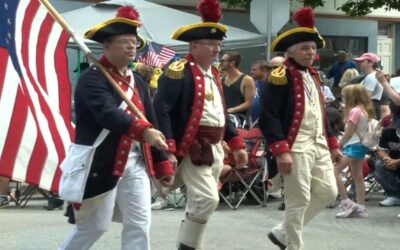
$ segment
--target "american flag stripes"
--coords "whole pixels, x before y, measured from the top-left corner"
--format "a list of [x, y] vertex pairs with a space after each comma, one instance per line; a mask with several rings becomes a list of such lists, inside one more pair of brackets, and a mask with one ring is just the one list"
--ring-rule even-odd
[[152, 41], [149, 41], [141, 51], [138, 51], [137, 60], [137, 62], [141, 62], [150, 66], [156, 67], [160, 67], [161, 68], [171, 60], [175, 55], [175, 51], [172, 49], [166, 46], [164, 46]]
[[59, 164], [64, 157], [74, 132], [70, 119], [71, 105], [70, 83], [68, 77], [67, 57], [65, 51], [69, 37], [56, 22], [38, 0], [1, 0], [0, 5], [0, 112], [1, 116], [0, 129], [0, 175], [35, 185], [47, 190], [57, 191], [60, 174]]

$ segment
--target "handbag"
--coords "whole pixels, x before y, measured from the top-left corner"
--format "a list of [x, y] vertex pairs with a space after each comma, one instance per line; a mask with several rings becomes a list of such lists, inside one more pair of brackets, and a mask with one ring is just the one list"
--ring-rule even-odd
[[101, 144], [108, 134], [110, 130], [103, 129], [96, 139], [92, 146], [76, 144], [71, 144], [71, 145], [65, 158], [62, 162], [60, 166], [62, 173], [59, 184], [59, 188], [58, 192], [61, 199], [70, 202], [78, 203], [82, 203], [86, 184], [95, 152], [96, 148]]

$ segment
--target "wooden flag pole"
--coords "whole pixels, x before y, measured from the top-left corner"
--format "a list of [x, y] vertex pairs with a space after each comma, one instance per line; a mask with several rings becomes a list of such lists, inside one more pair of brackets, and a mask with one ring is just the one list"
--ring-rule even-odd
[[142, 114], [139, 110], [125, 94], [119, 86], [97, 59], [84, 42], [72, 29], [66, 22], [62, 17], [47, 0], [39, 0], [48, 10], [54, 18], [63, 28], [63, 29], [67, 31], [71, 38], [75, 41], [79, 48], [83, 51], [85, 55], [95, 66], [99, 68], [102, 73], [113, 87], [118, 93], [123, 100], [127, 104], [130, 109], [139, 119], [147, 121], [146, 117]]

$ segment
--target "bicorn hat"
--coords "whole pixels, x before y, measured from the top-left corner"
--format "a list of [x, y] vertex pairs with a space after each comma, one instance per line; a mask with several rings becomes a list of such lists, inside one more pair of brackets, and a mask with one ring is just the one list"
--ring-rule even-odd
[[187, 42], [203, 39], [209, 39], [222, 40], [226, 37], [227, 27], [219, 23], [219, 22], [222, 17], [221, 9], [219, 4], [217, 0], [202, 0], [197, 7], [197, 9], [200, 14], [202, 18], [203, 22], [196, 23], [184, 26], [175, 31], [172, 35], [172, 39]]
[[298, 27], [288, 30], [282, 33], [276, 37], [273, 41], [271, 45], [271, 51], [283, 52], [293, 45], [301, 42], [312, 41], [316, 41], [317, 48], [321, 48], [325, 47], [325, 42], [314, 25], [314, 13], [312, 8], [308, 7], [302, 7], [293, 12], [293, 20], [297, 23]]
[[126, 34], [132, 34], [137, 36], [140, 45], [144, 45], [143, 39], [139, 36], [137, 32], [137, 28], [140, 27], [139, 14], [137, 10], [132, 6], [124, 6], [117, 9], [116, 17], [110, 19], [100, 23], [91, 28], [84, 33], [84, 38], [92, 40], [97, 42], [102, 43], [108, 38], [119, 35]]

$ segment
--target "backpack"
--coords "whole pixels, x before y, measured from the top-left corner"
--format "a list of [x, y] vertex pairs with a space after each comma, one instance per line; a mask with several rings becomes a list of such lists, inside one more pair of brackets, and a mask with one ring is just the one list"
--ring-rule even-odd
[[372, 120], [368, 121], [367, 125], [363, 132], [363, 136], [357, 135], [360, 137], [362, 145], [369, 148], [370, 149], [375, 149], [378, 145], [381, 134], [381, 129], [382, 131], [381, 125], [379, 121], [375, 119], [370, 119]]

